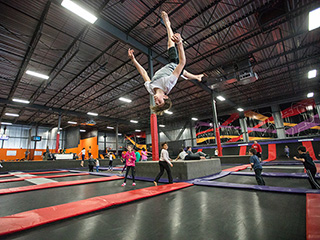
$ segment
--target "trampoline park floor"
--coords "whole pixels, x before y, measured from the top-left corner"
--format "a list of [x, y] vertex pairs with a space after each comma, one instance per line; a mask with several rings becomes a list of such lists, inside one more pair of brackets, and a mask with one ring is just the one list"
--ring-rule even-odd
[[[154, 196], [131, 201], [74, 217], [70, 217], [10, 234], [0, 236], [0, 239], [43, 239], [43, 235], [47, 239], [113, 239], [306, 239], [307, 224], [306, 219], [306, 194], [281, 193], [217, 187], [192, 185], [192, 186]], [[101, 196], [115, 196], [115, 201], [123, 193], [134, 194], [138, 191], [155, 189], [152, 182], [138, 180], [136, 186], [132, 186], [132, 179], [127, 180], [127, 186], [121, 187], [123, 179], [110, 181], [91, 183], [29, 191], [0, 195], [1, 206], [0, 217], [6, 219], [27, 211], [36, 211], [44, 208], [61, 206], [62, 204], [77, 203], [84, 200], [86, 205], [80, 205], [84, 210], [91, 205], [90, 199]], [[271, 186], [310, 188], [307, 179], [292, 179], [265, 177], [265, 182]], [[255, 176], [229, 175], [214, 181], [239, 182], [252, 185], [256, 185]], [[60, 182], [79, 180], [87, 180], [104, 177], [92, 175], [81, 175], [51, 179]], [[13, 188], [34, 185], [26, 181], [0, 183], [0, 188]], [[6, 229], [6, 224], [0, 224], [0, 234]], [[176, 185], [160, 184], [164, 188]], [[72, 173], [60, 173], [63, 174], [74, 174], [74, 170]], [[59, 175], [58, 172], [51, 175]], [[51, 174], [44, 174], [45, 177]], [[2, 179], [12, 179], [4, 177]]]

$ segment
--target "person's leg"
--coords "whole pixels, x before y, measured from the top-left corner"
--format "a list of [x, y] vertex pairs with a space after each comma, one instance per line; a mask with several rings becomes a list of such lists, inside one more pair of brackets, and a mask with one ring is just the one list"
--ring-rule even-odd
[[260, 185], [265, 185], [263, 178], [261, 176], [262, 169], [256, 169], [254, 170], [255, 172], [256, 180], [259, 186]]
[[188, 72], [185, 70], [183, 70], [182, 75], [186, 77], [187, 79], [192, 80], [190, 79], [195, 79], [199, 81], [199, 82], [202, 81], [202, 77], [204, 77], [204, 74], [200, 74], [196, 75]]
[[163, 162], [165, 163], [164, 166], [165, 169], [167, 173], [168, 177], [169, 184], [172, 184], [173, 182], [173, 180], [170, 167], [168, 163], [167, 162]]
[[96, 166], [96, 172], [99, 172], [99, 166]]
[[128, 166], [126, 170], [125, 179], [124, 178], [124, 183], [126, 183], [128, 174], [130, 170], [130, 166]]
[[156, 183], [158, 183], [159, 180], [162, 175], [163, 175], [164, 171], [164, 167], [162, 161], [159, 161], [160, 172], [159, 173], [156, 177], [154, 181]]
[[133, 167], [135, 166], [131, 167], [132, 177], [133, 183], [135, 183], [135, 167]]
[[308, 176], [308, 180], [313, 190], [314, 189], [320, 189], [320, 184], [316, 181], [315, 176], [316, 172], [316, 168], [315, 170], [306, 169], [306, 172]]
[[171, 49], [170, 48], [175, 46], [175, 44], [172, 40], [172, 37], [174, 34], [171, 28], [171, 23], [169, 19], [168, 14], [166, 12], [162, 11], [161, 16], [164, 23], [166, 27], [168, 38], [167, 49]]
[[113, 170], [113, 160], [109, 161], [112, 163], [110, 163], [111, 169], [112, 172]]

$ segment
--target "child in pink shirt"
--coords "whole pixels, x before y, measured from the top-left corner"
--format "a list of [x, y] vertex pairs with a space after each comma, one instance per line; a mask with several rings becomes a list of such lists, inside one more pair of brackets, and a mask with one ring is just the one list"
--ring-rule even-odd
[[135, 181], [135, 166], [136, 156], [134, 150], [133, 152], [133, 148], [130, 144], [127, 148], [128, 151], [127, 152], [124, 157], [126, 161], [126, 172], [124, 182], [122, 185], [122, 186], [126, 186], [126, 182], [128, 174], [131, 168], [131, 172], [133, 181], [133, 186], [136, 186]]

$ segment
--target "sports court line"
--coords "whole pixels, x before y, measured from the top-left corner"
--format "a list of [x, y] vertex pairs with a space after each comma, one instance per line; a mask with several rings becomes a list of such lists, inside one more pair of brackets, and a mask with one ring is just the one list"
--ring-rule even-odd
[[[8, 179], [0, 180], [0, 184], [3, 183], [19, 181], [27, 180], [28, 179], [45, 178], [56, 178], [74, 176], [88, 175], [90, 174], [86, 172], [84, 173], [74, 173], [68, 174], [56, 175], [40, 176], [34, 176], [30, 175], [30, 177], [24, 177], [12, 179]], [[27, 173], [26, 176], [28, 175]]]
[[306, 197], [306, 239], [309, 240], [316, 240], [320, 239], [320, 194], [307, 194]]
[[103, 196], [95, 197], [83, 200], [49, 207], [32, 210], [0, 218], [0, 236], [24, 230], [32, 228], [57, 221], [66, 219], [85, 214], [111, 207], [143, 199], [170, 192], [187, 187], [193, 186], [193, 184], [181, 182], [177, 183], [151, 187], [140, 189]]
[[97, 182], [101, 182], [115, 180], [123, 179], [123, 177], [115, 176], [111, 176], [113, 177], [107, 177], [88, 179], [71, 181], [59, 182], [50, 183], [38, 185], [19, 187], [3, 189], [0, 189], [0, 195], [4, 194], [8, 194], [21, 192], [38, 190], [50, 188], [61, 187], [76, 185], [93, 183]]

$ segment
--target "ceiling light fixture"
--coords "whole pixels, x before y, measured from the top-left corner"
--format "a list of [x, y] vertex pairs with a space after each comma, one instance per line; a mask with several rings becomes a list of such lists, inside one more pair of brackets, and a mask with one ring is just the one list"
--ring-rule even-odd
[[70, 124], [77, 124], [77, 122], [69, 121], [67, 122]]
[[318, 8], [314, 10], [309, 12], [309, 25], [308, 30], [311, 31], [319, 27], [320, 27], [320, 8]]
[[119, 100], [129, 103], [133, 102], [132, 101], [132, 100], [122, 97], [120, 97]]
[[31, 101], [19, 99], [13, 98], [12, 101], [22, 103], [29, 104], [30, 102]]
[[138, 123], [138, 121], [134, 120], [130, 120], [131, 123]]
[[242, 108], [238, 108], [236, 109], [240, 112], [244, 111], [244, 109]]
[[315, 69], [311, 70], [308, 72], [308, 79], [315, 78], [317, 74], [317, 70]]
[[313, 92], [309, 92], [307, 95], [308, 98], [312, 98], [314, 95], [314, 93]]
[[49, 79], [49, 76], [32, 71], [28, 70], [27, 69], [26, 74], [34, 76], [42, 79], [47, 79], [45, 80]]
[[19, 117], [19, 114], [9, 113], [5, 113], [6, 116]]
[[217, 96], [217, 99], [221, 101], [225, 101], [226, 99], [222, 96]]
[[68, 0], [63, 0], [61, 4], [64, 7], [70, 11], [74, 13], [80, 17], [84, 19], [92, 24], [97, 20], [97, 17], [92, 14], [72, 1]]
[[98, 116], [98, 113], [89, 112], [86, 114], [93, 116]]

